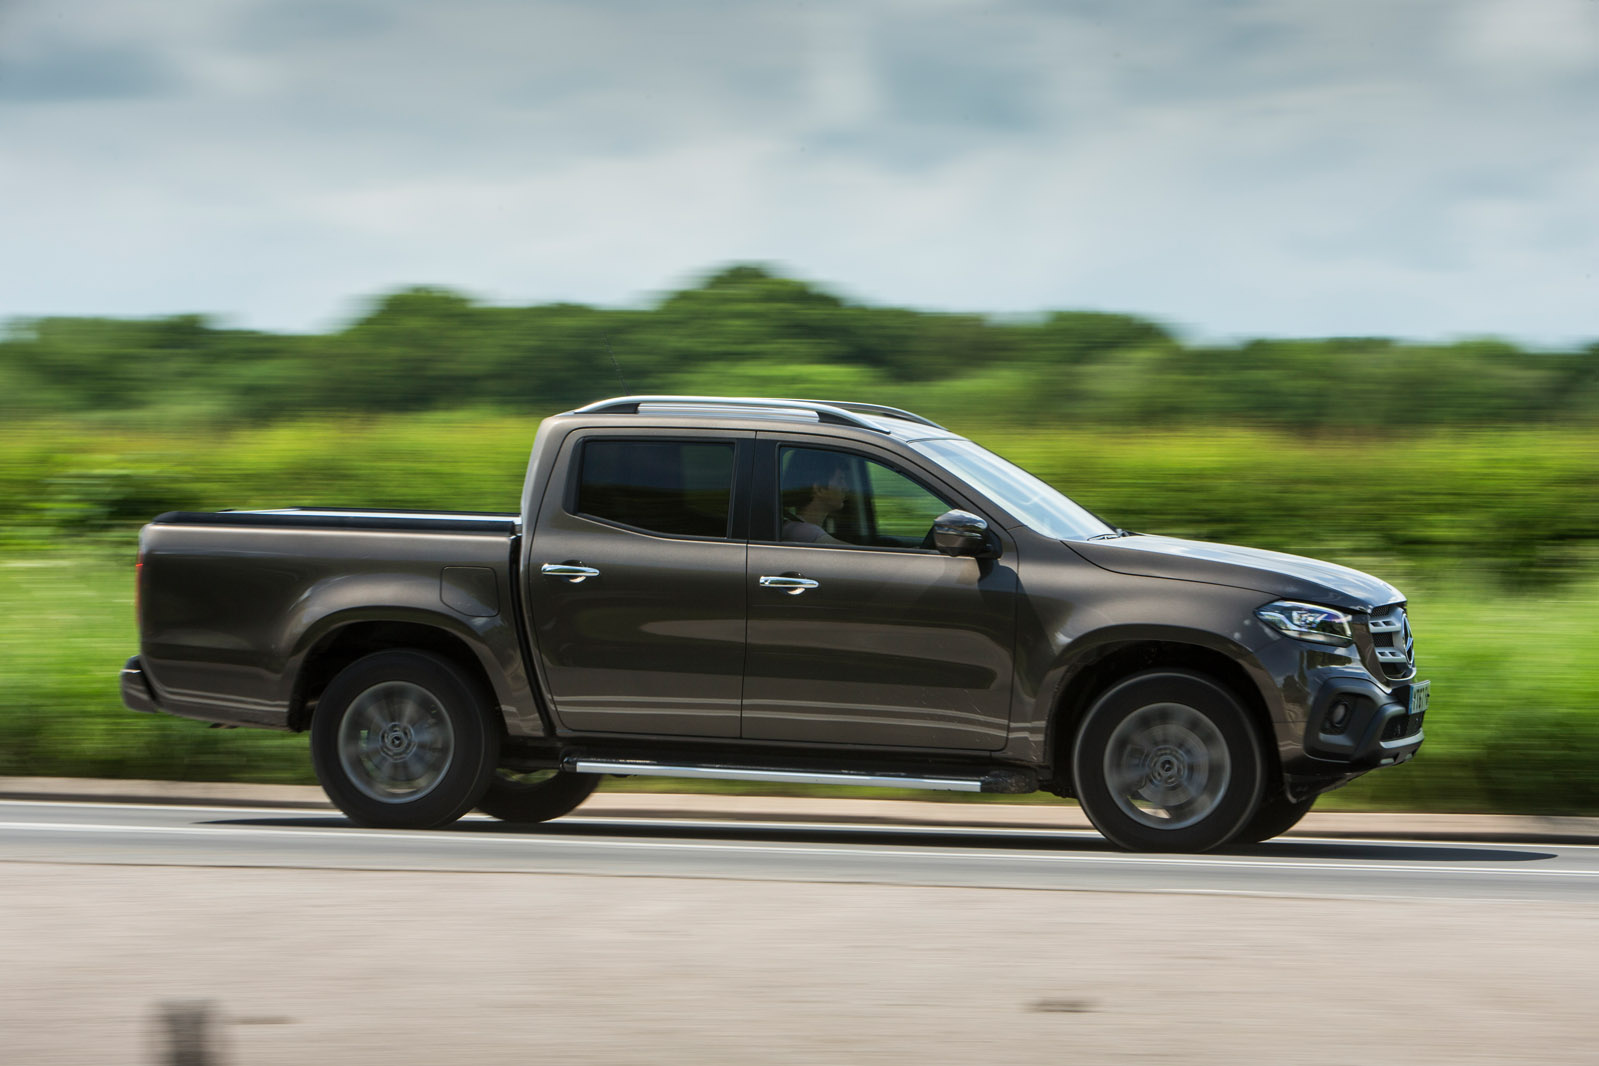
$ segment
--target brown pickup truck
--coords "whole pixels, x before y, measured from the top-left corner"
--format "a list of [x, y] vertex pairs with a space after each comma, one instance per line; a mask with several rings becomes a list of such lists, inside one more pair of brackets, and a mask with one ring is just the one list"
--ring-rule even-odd
[[1107, 524], [1034, 476], [921, 416], [870, 404], [772, 399], [659, 396], [617, 398], [544, 420], [534, 442], [519, 515], [312, 509], [162, 514], [140, 537], [140, 651], [121, 672], [126, 705], [213, 722], [310, 732], [313, 765], [330, 798], [357, 824], [390, 827], [441, 827], [475, 807], [510, 821], [541, 821], [572, 811], [607, 773], [1074, 796], [1108, 839], [1127, 849], [1195, 851], [1269, 838], [1295, 824], [1320, 794], [1370, 770], [1407, 761], [1420, 746], [1429, 683], [1418, 680], [1403, 595], [1370, 575], [1293, 555], [1130, 533]]

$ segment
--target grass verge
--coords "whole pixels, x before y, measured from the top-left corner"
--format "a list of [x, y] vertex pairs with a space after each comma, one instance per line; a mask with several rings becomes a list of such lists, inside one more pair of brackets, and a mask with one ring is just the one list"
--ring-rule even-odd
[[[1324, 800], [1324, 808], [1599, 814], [1599, 713], [1592, 702], [1599, 680], [1592, 633], [1599, 632], [1599, 572], [1590, 572], [1558, 589], [1513, 595], [1493, 581], [1458, 577], [1409, 586], [1422, 674], [1435, 683], [1426, 744], [1414, 763], [1367, 776]], [[312, 783], [304, 737], [253, 730], [220, 730], [163, 715], [143, 715], [125, 710], [118, 699], [117, 670], [138, 645], [133, 619], [131, 554], [55, 551], [0, 560], [0, 723], [9, 741], [0, 754], [0, 774]], [[736, 792], [966, 800], [966, 795], [630, 779], [608, 785], [623, 790]]]

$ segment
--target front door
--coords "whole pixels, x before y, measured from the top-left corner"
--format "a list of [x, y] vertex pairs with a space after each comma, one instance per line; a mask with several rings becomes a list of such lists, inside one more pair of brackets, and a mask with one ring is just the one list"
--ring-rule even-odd
[[565, 484], [547, 493], [531, 535], [525, 579], [540, 668], [559, 724], [568, 730], [718, 737], [738, 737], [744, 644], [746, 547], [741, 509], [734, 506], [735, 474], [753, 435], [728, 434], [724, 440], [667, 431], [629, 434], [607, 431], [575, 434], [566, 441], [555, 471]]
[[1007, 742], [1017, 585], [1012, 559], [950, 558], [929, 547], [933, 519], [960, 502], [890, 457], [778, 438], [761, 440], [755, 482], [776, 478], [782, 498], [766, 501], [777, 514], [756, 517], [751, 528], [767, 531], [766, 543], [751, 542], [747, 572], [749, 611], [742, 736], [747, 739], [944, 749], [996, 750]]

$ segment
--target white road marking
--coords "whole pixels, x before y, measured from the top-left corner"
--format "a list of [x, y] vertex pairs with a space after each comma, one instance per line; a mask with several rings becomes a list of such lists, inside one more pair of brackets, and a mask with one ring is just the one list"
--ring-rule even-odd
[[377, 842], [410, 841], [477, 847], [514, 840], [558, 848], [634, 850], [663, 850], [786, 854], [798, 856], [826, 856], [916, 858], [986, 857], [1015, 862], [1236, 869], [1257, 871], [1300, 870], [1558, 878], [1596, 878], [1599, 870], [1572, 870], [1517, 867], [1469, 866], [1409, 863], [1331, 862], [1231, 859], [1200, 856], [1101, 855], [1041, 855], [981, 849], [912, 850], [890, 846], [821, 847], [809, 845], [722, 844], [693, 841], [641, 841], [495, 835], [487, 838], [469, 835], [350, 829], [300, 829], [279, 827], [155, 826], [61, 822], [0, 822], [0, 830], [27, 832], [100, 833], [250, 837], [335, 838], [347, 843], [357, 841]]
[[[902, 824], [889, 821], [795, 821], [775, 819], [672, 818], [664, 811], [660, 817], [612, 817], [599, 812], [578, 812], [551, 824], [570, 825], [581, 824], [647, 828], [663, 827], [827, 831], [936, 835], [975, 834], [1009, 836], [1038, 836], [1071, 840], [1100, 838], [1098, 832], [1089, 828], [1001, 825], [962, 821], [957, 817], [944, 824]], [[186, 811], [251, 815], [257, 817], [338, 817], [340, 813], [331, 807], [213, 806], [197, 804], [129, 803], [110, 801], [0, 799], [0, 807], [11, 806], [86, 809]], [[1415, 845], [1475, 849], [1554, 846], [1563, 850], [1599, 851], [1599, 844], [1588, 845], [1563, 842], [1547, 845], [1536, 842], [1492, 841], [1429, 837], [1327, 837], [1296, 834], [1278, 838], [1270, 843], [1309, 843], [1354, 846]], [[460, 820], [469, 823], [494, 823], [499, 820], [474, 812]]]
[[[911, 880], [896, 882], [862, 881], [831, 876], [797, 882], [828, 885], [878, 884], [964, 890], [1047, 891], [1094, 895], [1113, 894], [1232, 897], [1343, 902], [1423, 903], [1448, 904], [1462, 903], [1522, 906], [1542, 902], [1537, 896], [1443, 896], [1316, 892], [1293, 889], [1286, 890], [1180, 887], [1104, 887], [1089, 885], [970, 884], [935, 880]], [[578, 870], [484, 866], [464, 869], [376, 864], [372, 865], [316, 866], [302, 863], [268, 868], [297, 871], [388, 873], [464, 874], [506, 876], [582, 877], [614, 877], [634, 879], [705, 880], [742, 882], [797, 881], [792, 877], [755, 875], [615, 870], [600, 873]], [[0, 859], [0, 866], [101, 866], [147, 868], [263, 869], [240, 863], [185, 864], [166, 861], [110, 858], [84, 859]]]
[[188, 811], [254, 814], [258, 815], [309, 816], [338, 814], [333, 807], [297, 807], [237, 806], [167, 803], [40, 799], [14, 799], [0, 799], [0, 807], [9, 806], [84, 809]]
[[[659, 818], [642, 817], [626, 818], [580, 812], [550, 824], [572, 825], [585, 824], [640, 828], [669, 826], [708, 828], [829, 830], [934, 835], [971, 834], [1010, 836], [1034, 836], [1072, 840], [1104, 840], [1098, 831], [1090, 828], [1004, 825], [989, 825], [978, 822], [953, 821], [942, 824], [899, 824], [891, 822], [803, 822], [783, 820], [738, 820], [711, 818], [695, 819], [671, 818], [664, 814]], [[1535, 842], [1487, 841], [1430, 837], [1366, 837], [1295, 835], [1273, 838], [1269, 844], [1308, 843], [1353, 846], [1423, 846], [1489, 850], [1501, 850], [1508, 847], [1558, 847], [1564, 851], [1578, 849], [1599, 850], [1599, 845], [1559, 844], [1543, 845]], [[494, 822], [494, 818], [474, 815], [462, 820]]]

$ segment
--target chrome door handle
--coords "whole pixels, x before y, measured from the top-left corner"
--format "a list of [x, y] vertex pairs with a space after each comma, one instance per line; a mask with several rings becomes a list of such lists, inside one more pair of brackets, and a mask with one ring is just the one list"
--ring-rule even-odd
[[759, 587], [774, 588], [784, 590], [788, 595], [796, 596], [801, 594], [808, 589], [813, 589], [819, 587], [819, 582], [801, 577], [793, 576], [778, 576], [764, 575], [759, 578]]
[[566, 578], [571, 584], [578, 584], [591, 577], [597, 577], [601, 573], [598, 569], [582, 565], [545, 563], [540, 568], [541, 575]]

